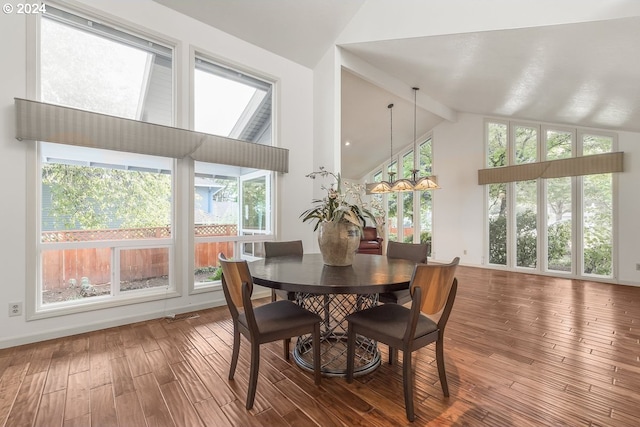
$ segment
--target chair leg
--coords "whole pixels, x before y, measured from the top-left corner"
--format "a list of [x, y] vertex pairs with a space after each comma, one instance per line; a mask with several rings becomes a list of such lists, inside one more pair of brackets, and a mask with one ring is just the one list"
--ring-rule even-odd
[[271, 292], [271, 301], [274, 302], [275, 302], [277, 298], [276, 295], [275, 289], [272, 289]]
[[321, 352], [320, 331], [320, 327], [319, 323], [316, 323], [313, 330], [312, 337], [314, 356], [313, 354], [314, 366], [314, 380], [316, 385], [320, 385], [321, 379]]
[[407, 419], [411, 422], [413, 422], [415, 418], [414, 412], [413, 397], [413, 387], [412, 362], [412, 356], [411, 352], [406, 349], [403, 352], [403, 382], [405, 405]]
[[253, 342], [251, 344], [251, 364], [250, 371], [248, 392], [247, 396], [246, 409], [251, 409], [254, 403], [257, 386], [258, 375], [260, 359], [260, 344]]
[[291, 339], [289, 338], [283, 340], [283, 348], [284, 356], [285, 360], [289, 360], [290, 357], [289, 352]]
[[389, 364], [392, 365], [398, 360], [398, 349], [393, 347], [389, 346]]
[[448, 383], [447, 381], [445, 368], [443, 342], [442, 338], [439, 338], [436, 342], [436, 356], [438, 371], [442, 389], [444, 397], [449, 397]]
[[241, 340], [240, 333], [236, 324], [234, 324], [233, 337], [233, 342], [232, 355], [229, 374], [229, 380], [233, 380], [238, 360], [240, 343]]
[[347, 366], [346, 379], [348, 383], [352, 383], [354, 374], [355, 357], [356, 333], [351, 323], [348, 324], [347, 339]]

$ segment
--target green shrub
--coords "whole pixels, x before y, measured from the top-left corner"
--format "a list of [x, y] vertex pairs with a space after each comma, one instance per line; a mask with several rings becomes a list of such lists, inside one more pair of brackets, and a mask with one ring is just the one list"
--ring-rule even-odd
[[222, 274], [222, 270], [220, 267], [212, 266], [208, 266], [204, 267], [200, 267], [194, 270], [194, 274], [199, 275], [201, 274], [214, 273], [209, 276], [208, 275], [207, 280], [212, 281], [217, 281], [221, 279]]
[[213, 281], [217, 281], [221, 280], [222, 274], [222, 268], [218, 267], [216, 267], [213, 275], [209, 276], [208, 279], [208, 280]]

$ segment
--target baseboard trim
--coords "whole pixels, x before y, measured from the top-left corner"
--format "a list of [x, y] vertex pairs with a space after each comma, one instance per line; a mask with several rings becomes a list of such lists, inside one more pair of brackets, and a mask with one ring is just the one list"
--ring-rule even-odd
[[[119, 318], [99, 321], [76, 326], [69, 328], [65, 328], [0, 340], [0, 349], [23, 345], [27, 344], [70, 336], [139, 322], [165, 317], [167, 314], [168, 309], [163, 309], [142, 314], [138, 314]], [[227, 305], [223, 297], [219, 299], [206, 301], [199, 304], [190, 304], [182, 307], [172, 308], [170, 313], [177, 315]], [[254, 298], [261, 298], [270, 295], [270, 291], [254, 292]]]

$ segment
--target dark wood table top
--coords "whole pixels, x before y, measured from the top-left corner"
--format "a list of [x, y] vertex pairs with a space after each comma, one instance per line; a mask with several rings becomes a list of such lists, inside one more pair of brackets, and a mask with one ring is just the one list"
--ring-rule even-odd
[[321, 294], [372, 294], [407, 289], [415, 266], [414, 262], [406, 260], [389, 258], [380, 255], [356, 254], [353, 265], [344, 267], [327, 266], [323, 263], [321, 254], [306, 254], [301, 257], [297, 256], [289, 257], [278, 257], [259, 260], [248, 263], [250, 271], [256, 284], [276, 289], [288, 291]]

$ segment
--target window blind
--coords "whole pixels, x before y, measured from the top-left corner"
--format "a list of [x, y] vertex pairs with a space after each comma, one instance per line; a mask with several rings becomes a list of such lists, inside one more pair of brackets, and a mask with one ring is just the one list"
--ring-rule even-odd
[[41, 141], [79, 146], [169, 157], [181, 159], [190, 156], [195, 160], [288, 173], [288, 150], [281, 148], [187, 130], [128, 119], [67, 107], [18, 98], [14, 98], [16, 113], [16, 138], [20, 140]]
[[533, 180], [539, 178], [555, 178], [617, 172], [623, 172], [623, 152], [616, 152], [602, 154], [555, 160], [510, 166], [484, 169], [478, 171], [478, 185], [524, 181]]

